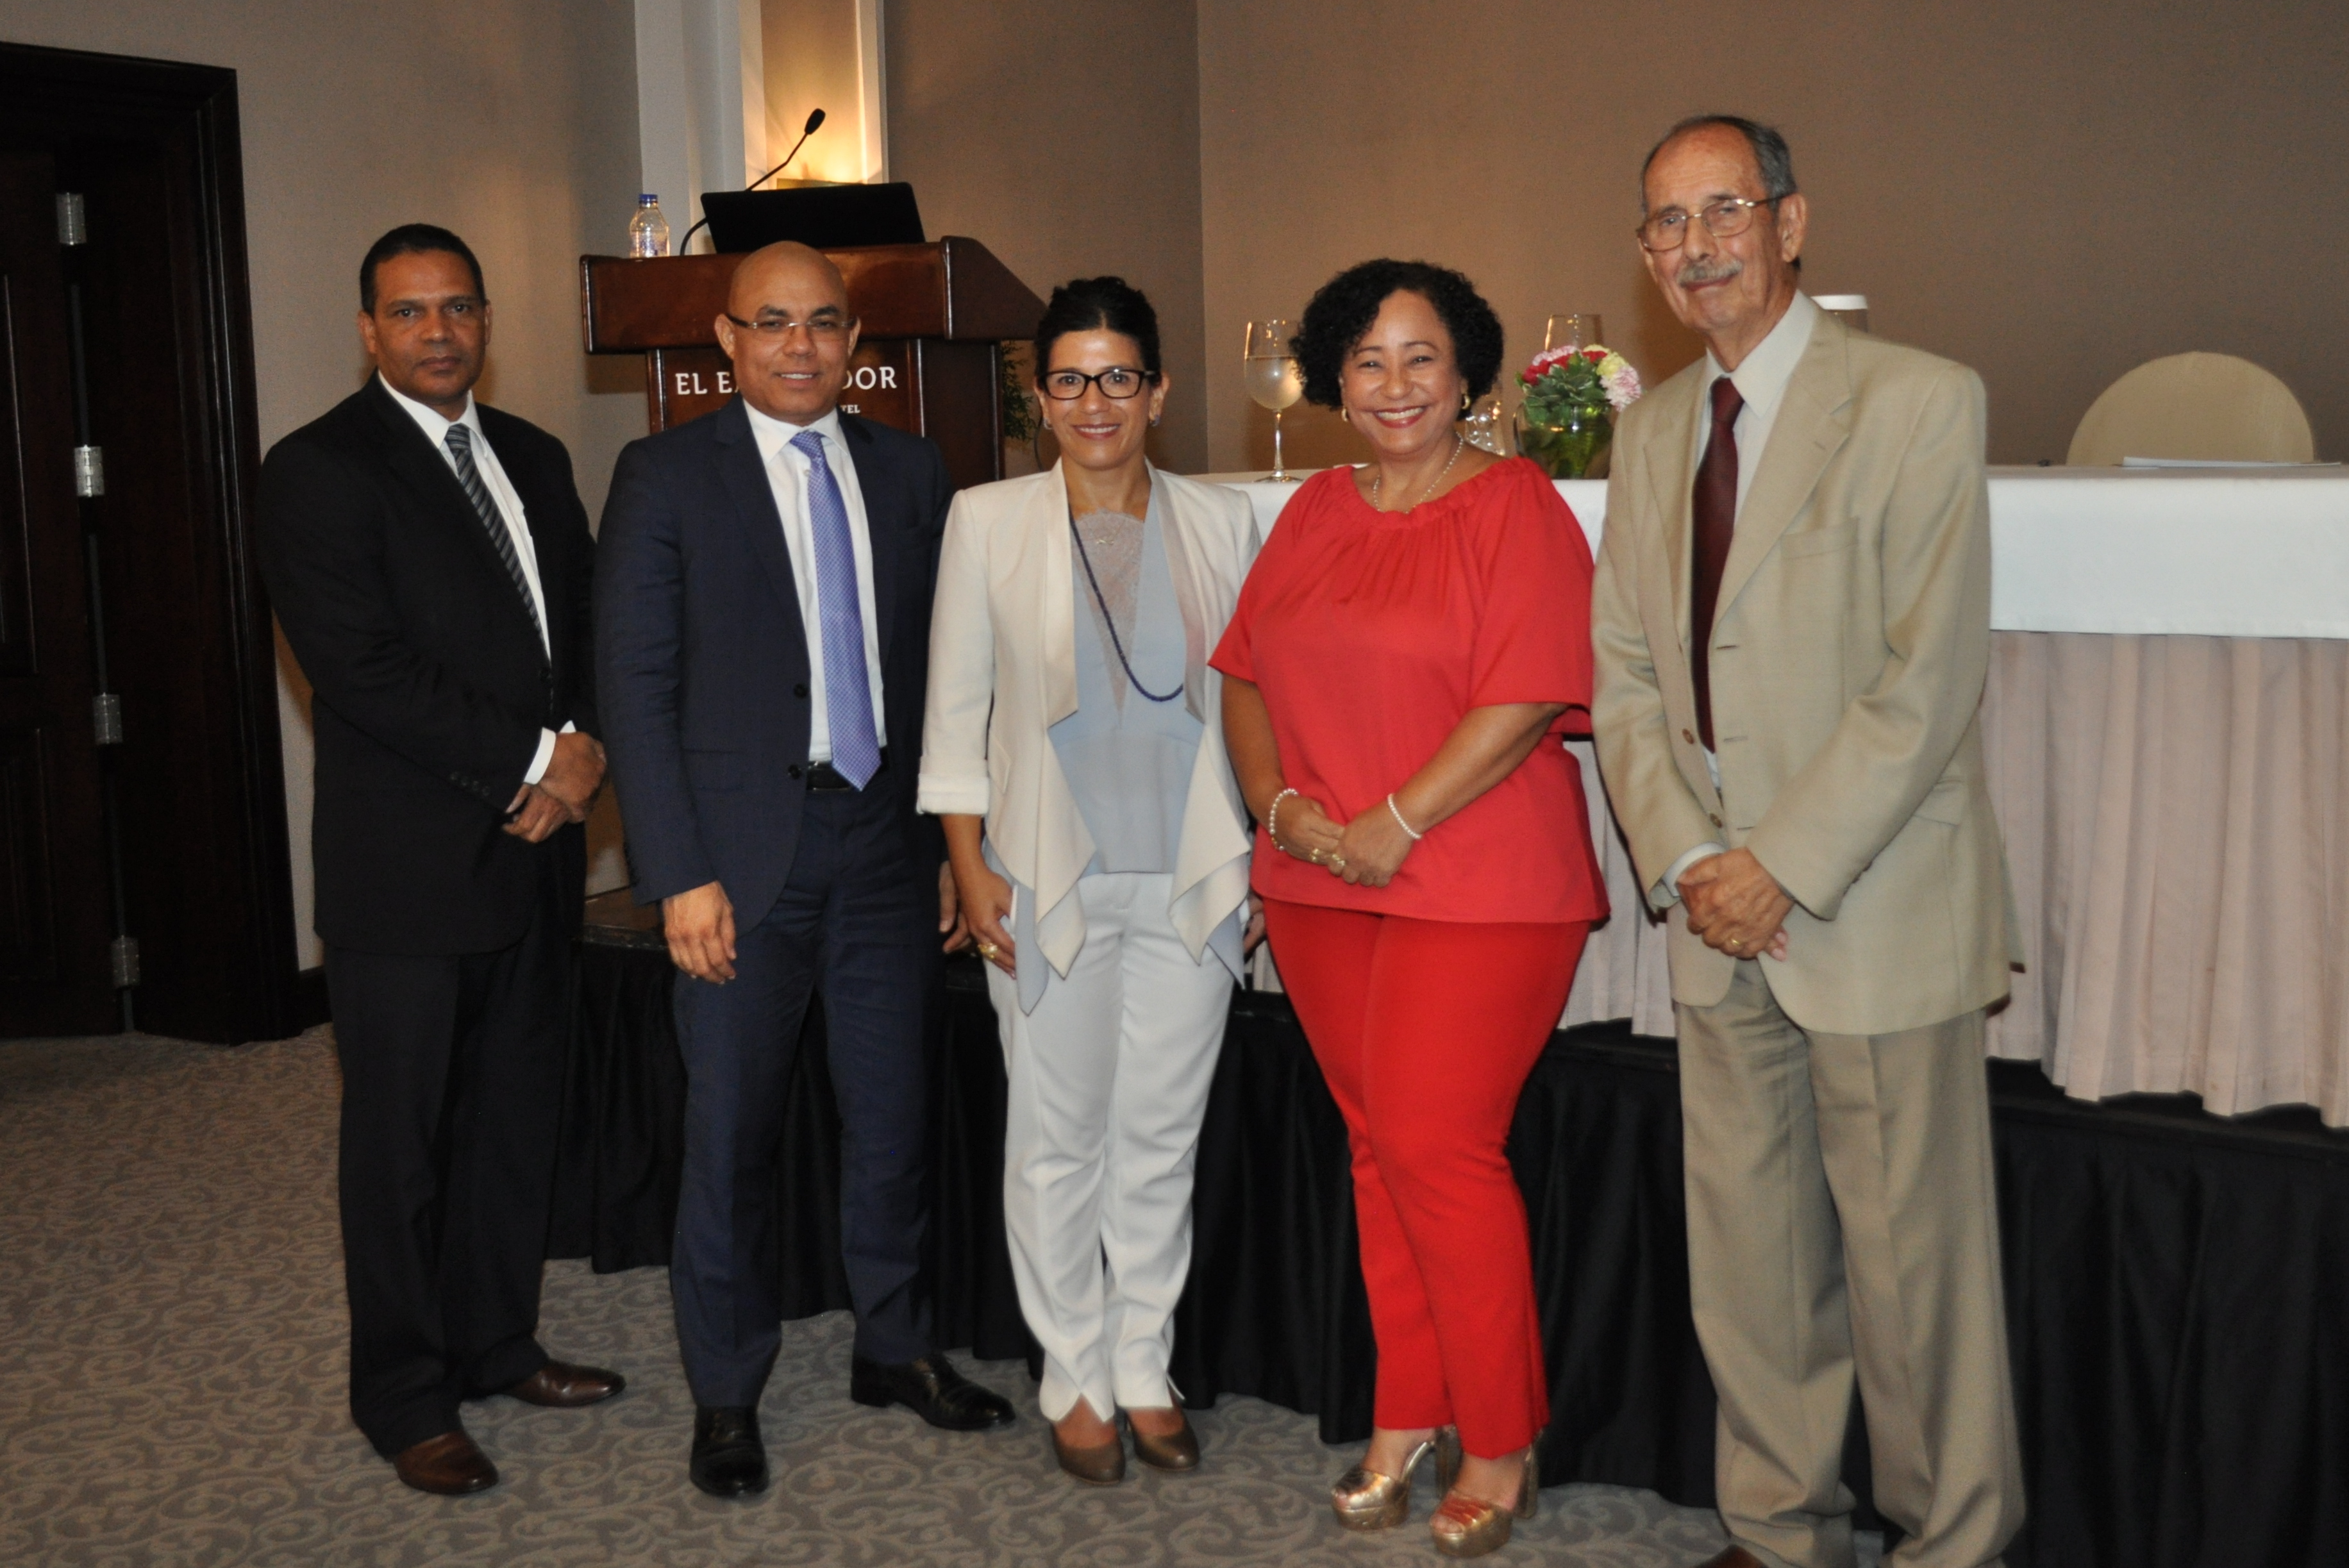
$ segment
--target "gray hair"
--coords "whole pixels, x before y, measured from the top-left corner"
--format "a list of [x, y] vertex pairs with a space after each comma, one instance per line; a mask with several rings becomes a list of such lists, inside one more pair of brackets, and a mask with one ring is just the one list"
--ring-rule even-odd
[[1656, 156], [1671, 141], [1692, 131], [1716, 127], [1733, 129], [1744, 138], [1754, 158], [1764, 187], [1765, 201], [1775, 202], [1797, 191], [1789, 147], [1784, 136], [1774, 128], [1740, 116], [1723, 114], [1707, 114], [1687, 118], [1675, 124], [1650, 150], [1640, 170], [1642, 214], [1646, 214], [1645, 178]]

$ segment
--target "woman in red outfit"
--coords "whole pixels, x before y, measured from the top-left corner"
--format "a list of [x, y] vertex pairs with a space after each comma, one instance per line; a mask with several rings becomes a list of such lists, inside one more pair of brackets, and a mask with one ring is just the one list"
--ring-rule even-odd
[[1578, 765], [1558, 742], [1588, 722], [1590, 553], [1582, 530], [1540, 469], [1464, 445], [1454, 421], [1496, 379], [1503, 335], [1491, 309], [1460, 273], [1422, 263], [1376, 260], [1341, 273], [1308, 306], [1298, 346], [1308, 399], [1337, 407], [1372, 447], [1372, 462], [1318, 474], [1289, 501], [1252, 571], [1213, 663], [1225, 676], [1226, 738], [1245, 797], [1263, 832], [1252, 873], [1282, 976], [1350, 1130], [1362, 1260], [1379, 1353], [1374, 1434], [1366, 1455], [1332, 1491], [1340, 1521], [1356, 1529], [1388, 1529], [1407, 1518], [1411, 1470], [1432, 1450], [1449, 1491], [1432, 1524], [1437, 1548], [1458, 1557], [1494, 1550], [1537, 1500], [1532, 1446], [1549, 1416], [1524, 1205], [1503, 1149], [1521, 1088], [1560, 1016], [1589, 925], [1608, 911]]

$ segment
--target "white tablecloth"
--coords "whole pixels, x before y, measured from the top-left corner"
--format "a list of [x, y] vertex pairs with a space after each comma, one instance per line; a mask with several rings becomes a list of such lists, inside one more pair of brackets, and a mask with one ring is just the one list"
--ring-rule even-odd
[[[2256, 473], [1993, 469], [1993, 657], [1982, 711], [1993, 800], [2007, 842], [2029, 961], [1988, 1035], [1992, 1055], [2039, 1061], [2055, 1081], [2081, 1097], [2192, 1091], [2220, 1114], [2309, 1102], [2334, 1127], [2349, 1119], [2349, 475], [2338, 469]], [[1641, 1034], [1673, 1033], [1661, 927], [1648, 915], [1588, 743], [1578, 743], [1614, 918], [1592, 933], [1562, 1023], [1628, 1018]], [[1604, 518], [1605, 484], [1567, 480], [1558, 487], [1596, 545]], [[1268, 530], [1294, 485], [1243, 484]]]
[[[1993, 628], [2013, 631], [2349, 639], [2349, 471], [2339, 468], [2259, 471], [2160, 469], [1995, 468], [1991, 470]], [[1596, 550], [1604, 526], [1606, 482], [1569, 480], [1557, 484]], [[1267, 532], [1297, 485], [1251, 482], [1251, 476], [1211, 475], [1247, 493]]]

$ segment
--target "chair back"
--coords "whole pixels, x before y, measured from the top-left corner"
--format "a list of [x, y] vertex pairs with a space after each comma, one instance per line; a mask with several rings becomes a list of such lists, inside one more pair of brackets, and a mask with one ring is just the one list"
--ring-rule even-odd
[[2314, 456], [2312, 427], [2301, 404], [2282, 379], [2247, 360], [2226, 355], [2196, 351], [2154, 359], [2126, 373], [2101, 394], [2084, 416], [2072, 440], [2066, 460], [2069, 465], [2117, 465], [2127, 457], [2308, 463]]

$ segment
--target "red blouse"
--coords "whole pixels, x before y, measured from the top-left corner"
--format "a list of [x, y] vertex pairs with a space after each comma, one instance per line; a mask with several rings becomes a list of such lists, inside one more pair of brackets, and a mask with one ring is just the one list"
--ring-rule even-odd
[[1592, 844], [1579, 766], [1558, 737], [1588, 732], [1593, 678], [1589, 620], [1592, 562], [1585, 534], [1548, 479], [1531, 461], [1511, 459], [1404, 513], [1379, 512], [1359, 495], [1350, 469], [1328, 469], [1307, 481], [1287, 505], [1249, 575], [1212, 665], [1261, 688], [1288, 786], [1318, 800], [1340, 824], [1375, 809], [1429, 761], [1472, 707], [1544, 702], [1571, 705], [1532, 754], [1501, 783], [1426, 833], [1386, 889], [1357, 886], [1273, 849], [1259, 826], [1252, 883], [1262, 895], [1300, 903], [1456, 922], [1574, 922], [1599, 920], [1609, 909]]

